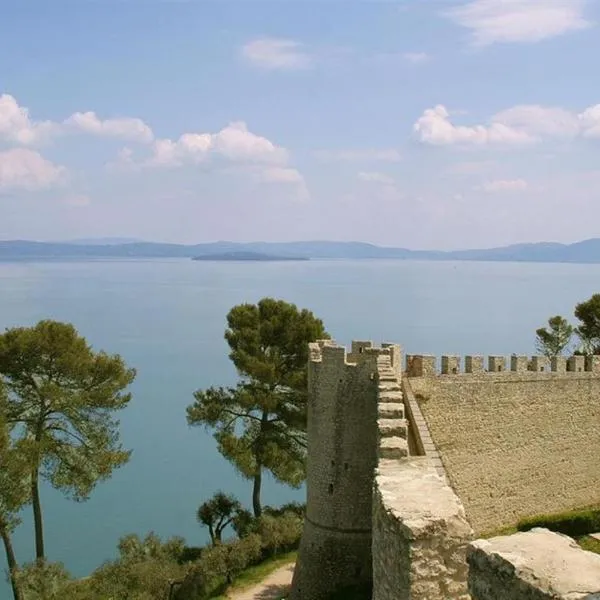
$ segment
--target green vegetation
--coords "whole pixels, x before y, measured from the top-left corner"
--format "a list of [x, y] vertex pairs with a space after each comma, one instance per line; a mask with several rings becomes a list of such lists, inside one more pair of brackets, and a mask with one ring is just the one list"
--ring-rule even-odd
[[41, 321], [35, 327], [10, 329], [0, 336], [0, 371], [7, 394], [5, 417], [15, 443], [15, 449], [27, 465], [35, 533], [36, 558], [45, 559], [42, 510], [39, 489], [40, 478], [46, 479], [55, 488], [79, 501], [87, 499], [97, 482], [108, 478], [114, 470], [127, 462], [131, 454], [120, 447], [116, 420], [111, 419], [111, 413], [124, 408], [132, 396], [121, 392], [134, 380], [135, 371], [127, 368], [120, 356], [110, 356], [103, 352], [95, 353], [72, 325], [51, 321]]
[[571, 342], [574, 332], [574, 328], [562, 317], [557, 315], [548, 319], [548, 328], [539, 328], [536, 332], [536, 349], [542, 354], [550, 358], [562, 355]]
[[560, 513], [538, 515], [524, 519], [518, 522], [516, 527], [520, 531], [527, 531], [537, 527], [544, 528], [576, 538], [593, 533], [600, 532], [600, 508], [595, 507], [585, 509]]
[[579, 322], [577, 326], [570, 325], [566, 319], [559, 315], [551, 317], [548, 321], [548, 327], [536, 329], [536, 347], [539, 352], [549, 357], [561, 356], [567, 349], [575, 336], [578, 342], [578, 347], [575, 354], [584, 355], [600, 354], [600, 292], [586, 301], [577, 304], [574, 310], [574, 315]]
[[[115, 413], [128, 405], [132, 396], [125, 391], [137, 375], [119, 356], [95, 351], [71, 324], [45, 320], [32, 327], [10, 328], [0, 335], [0, 528], [14, 600], [165, 600], [199, 600], [220, 595], [227, 587], [250, 585], [281, 565], [294, 560], [302, 529], [304, 506], [291, 503], [277, 508], [261, 506], [262, 471], [269, 470], [279, 481], [297, 487], [305, 478], [306, 424], [306, 390], [308, 342], [327, 337], [322, 322], [310, 312], [266, 297], [256, 305], [245, 304], [232, 308], [227, 317], [226, 339], [241, 382], [233, 389], [213, 388], [195, 393], [195, 402], [187, 409], [188, 424], [212, 427], [220, 450], [253, 485], [252, 512], [246, 510], [238, 499], [221, 491], [199, 505], [196, 516], [199, 523], [208, 529], [211, 544], [201, 548], [186, 546], [183, 538], [175, 537], [164, 541], [151, 532], [143, 539], [134, 534], [122, 537], [118, 545], [118, 557], [101, 565], [89, 577], [74, 579], [61, 563], [48, 561], [45, 550], [40, 481], [44, 480], [77, 502], [88, 499], [95, 486], [128, 462], [132, 451], [122, 449]], [[12, 533], [19, 524], [20, 511], [32, 504], [36, 560], [19, 565], [12, 543]]]
[[227, 316], [228, 328], [224, 335], [231, 351], [229, 355], [241, 378], [236, 387], [214, 387], [194, 392], [195, 402], [187, 408], [187, 422], [193, 426], [205, 426], [213, 431], [220, 453], [233, 464], [241, 475], [253, 482], [252, 505], [255, 517], [261, 516], [261, 492], [263, 471], [267, 470], [280, 482], [297, 488], [305, 479], [307, 368], [309, 342], [328, 337], [322, 322], [307, 310], [299, 310], [295, 305], [265, 297], [257, 304], [244, 304], [233, 307]]
[[[241, 573], [234, 583], [227, 588], [225, 592], [230, 593], [243, 590], [258, 584], [278, 569], [287, 565], [293, 563], [297, 560], [297, 552], [293, 551], [266, 560], [255, 566], [250, 567]], [[228, 595], [223, 594], [213, 597], [213, 600], [227, 600]]]

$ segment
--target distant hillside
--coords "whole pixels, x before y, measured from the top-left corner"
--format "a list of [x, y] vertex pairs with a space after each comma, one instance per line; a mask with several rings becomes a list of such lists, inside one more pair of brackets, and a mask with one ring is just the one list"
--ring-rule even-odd
[[311, 259], [304, 257], [279, 256], [247, 251], [239, 251], [235, 252], [228, 252], [212, 254], [207, 254], [199, 256], [193, 257], [192, 260], [201, 261], [252, 261], [263, 262], [286, 261], [306, 261]]
[[546, 243], [520, 244], [497, 248], [454, 251], [415, 251], [404, 248], [377, 246], [369, 243], [353, 242], [314, 241], [273, 243], [267, 242], [238, 243], [232, 242], [219, 242], [189, 245], [143, 242], [113, 243], [65, 243], [21, 241], [0, 241], [0, 260], [83, 258], [187, 258], [211, 255], [226, 255], [230, 253], [252, 253], [284, 258], [337, 259], [401, 259], [406, 260], [548, 262], [571, 263], [600, 263], [600, 237], [572, 244]]

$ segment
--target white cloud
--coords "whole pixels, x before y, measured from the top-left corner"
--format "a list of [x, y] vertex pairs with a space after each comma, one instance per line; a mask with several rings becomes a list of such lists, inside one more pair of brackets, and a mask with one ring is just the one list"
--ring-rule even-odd
[[338, 161], [359, 162], [363, 161], [384, 162], [398, 162], [402, 160], [401, 154], [395, 149], [387, 148], [389, 149], [364, 149], [332, 150], [318, 150], [314, 152], [314, 156], [319, 160], [326, 161]]
[[377, 172], [359, 172], [358, 177], [360, 181], [366, 182], [370, 182], [382, 184], [387, 185], [394, 185], [395, 181], [392, 177], [383, 173]]
[[529, 189], [529, 185], [524, 179], [516, 179], [514, 180], [497, 180], [485, 182], [485, 183], [476, 189], [489, 193], [516, 192], [523, 191]]
[[577, 136], [592, 137], [600, 137], [600, 105], [589, 107], [579, 114], [557, 107], [546, 107], [538, 105], [520, 105], [500, 112], [493, 116], [488, 124], [482, 125], [462, 126], [456, 125], [451, 121], [449, 112], [442, 104], [431, 109], [427, 109], [414, 125], [413, 129], [418, 139], [424, 143], [434, 145], [519, 145], [535, 143], [547, 139], [558, 139], [573, 138]]
[[434, 108], [425, 110], [423, 114], [412, 127], [421, 142], [436, 145], [446, 145], [461, 144], [474, 145], [497, 144], [518, 144], [531, 143], [534, 139], [526, 133], [519, 131], [501, 123], [492, 123], [486, 126], [482, 125], [470, 126], [456, 126], [450, 120], [448, 111], [443, 105], [439, 105]]
[[15, 148], [0, 153], [0, 188], [9, 189], [15, 189], [36, 190], [51, 187], [62, 182], [66, 174], [66, 169], [45, 159], [38, 153], [29, 149]]
[[30, 118], [28, 109], [20, 106], [14, 97], [8, 94], [0, 95], [0, 137], [9, 141], [24, 145], [36, 144], [46, 139], [60, 128], [56, 124], [49, 121], [36, 122]]
[[428, 61], [430, 58], [428, 54], [424, 52], [408, 52], [403, 54], [403, 58], [407, 61], [413, 64], [420, 64]]
[[75, 113], [65, 120], [64, 124], [67, 128], [93, 135], [108, 137], [113, 137], [126, 140], [144, 143], [148, 143], [152, 142], [154, 136], [150, 127], [139, 118], [130, 118], [126, 117], [118, 118], [111, 118], [104, 120], [99, 119], [95, 112], [91, 111]]
[[545, 107], [538, 105], [521, 105], [500, 112], [493, 117], [493, 121], [500, 123], [519, 131], [523, 132], [532, 137], [538, 138], [545, 137], [574, 137], [580, 132], [581, 126], [577, 115], [561, 108], [553, 107]]
[[62, 134], [70, 132], [79, 132], [92, 135], [118, 138], [141, 143], [150, 143], [153, 139], [152, 129], [140, 119], [125, 117], [119, 118], [99, 119], [95, 112], [76, 112], [61, 123], [52, 121], [36, 121], [31, 118], [28, 109], [19, 105], [16, 99], [12, 95], [4, 94], [0, 96], [0, 138], [22, 145], [35, 145]]
[[592, 24], [585, 17], [586, 0], [474, 0], [446, 12], [446, 15], [460, 25], [470, 30], [473, 44], [477, 46], [485, 46], [497, 43], [534, 43], [553, 37], [587, 28]]
[[304, 183], [304, 179], [298, 170], [288, 167], [268, 167], [263, 169], [261, 175], [261, 181], [268, 183], [283, 183], [300, 184]]
[[579, 118], [585, 137], [589, 137], [600, 138], [600, 104], [588, 108], [579, 115]]
[[304, 50], [302, 44], [291, 40], [271, 38], [261, 38], [249, 42], [242, 47], [241, 53], [245, 60], [258, 67], [273, 70], [297, 70], [309, 68], [313, 62], [313, 57]]
[[205, 161], [210, 157], [217, 157], [237, 163], [252, 163], [285, 164], [288, 157], [286, 150], [274, 144], [266, 138], [250, 132], [244, 122], [239, 121], [231, 123], [217, 133], [185, 133], [176, 141], [168, 139], [159, 139], [154, 142], [153, 149], [153, 155], [148, 164], [155, 166], [179, 166], [186, 163], [197, 163]]

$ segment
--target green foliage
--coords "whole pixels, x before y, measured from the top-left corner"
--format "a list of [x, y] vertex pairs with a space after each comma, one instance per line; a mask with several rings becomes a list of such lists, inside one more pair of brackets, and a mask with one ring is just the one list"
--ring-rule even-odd
[[205, 502], [198, 508], [197, 515], [197, 520], [208, 528], [212, 544], [214, 545], [221, 542], [223, 531], [232, 523], [236, 516], [242, 509], [240, 502], [233, 496], [221, 492], [217, 492], [211, 499]]
[[548, 328], [540, 328], [536, 330], [536, 349], [542, 354], [548, 357], [556, 357], [562, 355], [569, 345], [573, 336], [574, 328], [562, 317], [558, 315], [548, 319]]
[[246, 528], [244, 537], [205, 548], [197, 561], [191, 565], [189, 573], [182, 584], [177, 590], [175, 598], [179, 600], [194, 598], [200, 599], [211, 597], [236, 580], [240, 573], [249, 568], [268, 561], [284, 552], [289, 552], [298, 548], [302, 529], [302, 518], [292, 511], [286, 511], [280, 516], [269, 515], [266, 511], [261, 517], [255, 518], [249, 515], [249, 523]]
[[577, 327], [576, 331], [582, 342], [582, 352], [585, 354], [600, 354], [600, 294], [594, 294], [590, 299], [584, 302], [577, 304], [575, 310], [575, 315], [581, 324]]
[[72, 578], [61, 563], [52, 563], [41, 560], [25, 564], [17, 573], [16, 578], [18, 586], [21, 591], [24, 600], [62, 600], [65, 591]]
[[584, 536], [578, 540], [580, 547], [585, 550], [596, 553], [596, 554], [600, 554], [600, 540], [598, 540], [589, 536]]
[[128, 462], [131, 452], [123, 450], [119, 442], [118, 422], [112, 419], [112, 413], [123, 408], [129, 403], [131, 396], [122, 392], [134, 379], [135, 371], [127, 368], [120, 356], [110, 356], [103, 352], [95, 352], [70, 324], [46, 320], [32, 327], [7, 329], [0, 337], [0, 375], [8, 393], [6, 416], [8, 423], [13, 427], [17, 444], [30, 466], [31, 489], [36, 537], [36, 554], [38, 558], [44, 558], [41, 506], [39, 495], [39, 477], [45, 478], [52, 486], [78, 501], [87, 499], [97, 482], [108, 478], [114, 469]]
[[600, 531], [600, 509], [586, 509], [582, 510], [546, 515], [538, 515], [524, 519], [518, 522], [517, 527], [518, 531], [528, 531], [536, 527], [545, 528], [551, 531], [562, 533], [571, 537], [578, 537], [593, 533]]
[[233, 463], [242, 476], [253, 481], [253, 509], [256, 517], [263, 512], [260, 499], [263, 469], [270, 471], [277, 481], [298, 487], [305, 478], [306, 434], [306, 410], [308, 342], [328, 337], [322, 322], [306, 309], [299, 310], [295, 305], [265, 297], [257, 305], [245, 304], [233, 307], [227, 316], [228, 327], [224, 335], [231, 349], [229, 356], [242, 379], [235, 388], [214, 387], [194, 392], [195, 402], [187, 408], [188, 425], [197, 426], [201, 425], [213, 430], [220, 453]]

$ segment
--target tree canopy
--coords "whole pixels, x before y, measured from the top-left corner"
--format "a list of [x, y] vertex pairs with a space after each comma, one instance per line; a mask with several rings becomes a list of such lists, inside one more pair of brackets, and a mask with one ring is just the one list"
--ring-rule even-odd
[[588, 300], [577, 304], [575, 310], [575, 316], [580, 321], [580, 325], [576, 329], [577, 333], [581, 339], [583, 345], [584, 353], [589, 354], [600, 354], [600, 293], [596, 293]]
[[34, 326], [8, 329], [0, 337], [0, 376], [7, 390], [6, 418], [13, 431], [13, 437], [29, 464], [30, 496], [33, 508], [37, 559], [45, 559], [39, 480], [44, 477], [52, 486], [78, 501], [87, 499], [96, 483], [109, 477], [114, 469], [129, 461], [130, 452], [123, 449], [119, 441], [118, 422], [112, 418], [112, 413], [125, 407], [131, 399], [131, 395], [123, 391], [135, 378], [135, 370], [127, 368], [121, 356], [94, 351], [72, 325], [44, 319]]
[[222, 492], [218, 492], [211, 498], [199, 506], [197, 513], [197, 521], [208, 528], [212, 544], [214, 545], [221, 542], [223, 531], [233, 522], [237, 515], [242, 509], [241, 503], [232, 495], [228, 495]]
[[569, 324], [565, 318], [558, 315], [548, 319], [548, 327], [544, 328], [540, 328], [536, 330], [536, 347], [539, 352], [548, 357], [556, 357], [562, 355], [569, 345], [572, 339], [574, 331], [573, 326]]
[[263, 470], [269, 470], [278, 481], [297, 487], [305, 479], [307, 367], [309, 342], [329, 337], [321, 320], [305, 309], [300, 310], [293, 304], [266, 297], [256, 304], [244, 304], [233, 307], [228, 314], [225, 338], [230, 348], [229, 356], [236, 368], [241, 380], [235, 387], [214, 387], [194, 392], [195, 402], [187, 408], [187, 422], [193, 426], [203, 425], [213, 430], [220, 451], [244, 477], [253, 481], [252, 503], [255, 516], [261, 515], [261, 491]]

